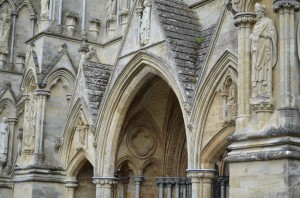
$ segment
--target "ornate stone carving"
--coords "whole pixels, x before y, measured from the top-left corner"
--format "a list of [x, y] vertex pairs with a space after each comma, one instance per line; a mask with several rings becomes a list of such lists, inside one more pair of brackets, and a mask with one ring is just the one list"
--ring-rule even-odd
[[143, 46], [147, 45], [149, 43], [150, 35], [150, 27], [151, 11], [151, 7], [152, 3], [151, 0], [144, 0], [143, 2], [143, 6], [141, 18], [140, 31], [140, 45]]
[[79, 150], [86, 150], [88, 147], [88, 137], [89, 127], [83, 120], [82, 116], [79, 116], [77, 123], [77, 125], [75, 129], [75, 134], [77, 137], [77, 145], [76, 149]]
[[255, 5], [255, 9], [257, 16], [258, 21], [256, 23], [254, 27], [253, 33], [250, 35], [251, 43], [252, 67], [252, 89], [253, 87], [252, 97], [272, 98], [272, 70], [275, 65], [277, 61], [277, 35], [274, 22], [269, 18], [265, 16], [266, 12], [266, 7], [258, 3]]
[[183, 103], [184, 110], [190, 115], [192, 111], [193, 106], [192, 103], [191, 103], [185, 102], [187, 103]]
[[28, 99], [27, 106], [24, 108], [26, 108], [25, 117], [26, 122], [25, 123], [25, 128], [23, 136], [23, 152], [26, 154], [32, 154], [34, 151], [34, 143], [36, 127], [36, 116], [37, 112], [36, 101], [36, 96], [32, 94], [31, 94]]
[[117, 0], [108, 0], [106, 4], [106, 18], [107, 20], [115, 17], [112, 16], [116, 16], [116, 11], [117, 9], [116, 4]]
[[6, 118], [4, 118], [2, 123], [0, 123], [0, 161], [1, 163], [5, 163], [7, 160], [8, 146], [8, 142], [9, 134], [8, 125], [6, 121]]
[[8, 7], [5, 7], [3, 13], [1, 14], [0, 21], [0, 54], [8, 54], [8, 44], [10, 35], [11, 23], [10, 11], [9, 11]]
[[50, 14], [49, 7], [50, 0], [41, 0], [41, 17], [44, 19], [48, 19], [49, 17], [49, 12]]
[[93, 179], [93, 183], [97, 185], [113, 185], [118, 184], [117, 178], [112, 178], [114, 177], [110, 178], [102, 177], [104, 178], [100, 177], [94, 177]]
[[278, 12], [280, 10], [278, 9], [285, 8], [295, 8], [293, 9], [298, 10], [300, 7], [300, 2], [296, 0], [274, 0], [273, 5], [273, 7], [274, 11]]
[[138, 126], [129, 131], [129, 132], [126, 139], [127, 146], [130, 152], [130, 153], [139, 158], [146, 158], [150, 156], [154, 153], [156, 146], [156, 139], [153, 135], [149, 130], [149, 129], [143, 126]]
[[238, 27], [242, 24], [246, 24], [248, 23], [252, 24], [256, 22], [257, 21], [254, 13], [239, 13], [235, 15], [234, 18], [234, 25]]
[[229, 88], [227, 101], [226, 106], [226, 121], [228, 121], [235, 120], [235, 119], [237, 115], [238, 108], [237, 101], [238, 97], [237, 96], [237, 88], [235, 84], [233, 83], [232, 83]]
[[53, 140], [54, 146], [55, 144], [55, 149], [58, 149], [56, 150], [60, 149], [60, 148], [63, 144], [63, 138], [61, 137], [54, 137]]

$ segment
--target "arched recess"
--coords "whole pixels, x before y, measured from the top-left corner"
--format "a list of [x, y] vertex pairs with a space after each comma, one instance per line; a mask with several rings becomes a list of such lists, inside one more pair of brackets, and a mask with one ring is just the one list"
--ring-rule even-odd
[[37, 78], [34, 71], [32, 69], [28, 69], [30, 70], [27, 70], [23, 78], [21, 83], [21, 87], [22, 91], [26, 94], [33, 93], [35, 90], [37, 86], [36, 84], [37, 82]]
[[229, 51], [225, 51], [222, 56], [218, 60], [210, 73], [204, 81], [199, 90], [195, 95], [194, 102], [195, 105], [191, 117], [191, 121], [194, 125], [195, 130], [194, 133], [195, 135], [193, 145], [198, 145], [194, 149], [193, 153], [194, 155], [193, 159], [195, 159], [194, 163], [195, 165], [194, 169], [200, 169], [204, 167], [201, 167], [200, 156], [202, 152], [203, 142], [203, 136], [205, 124], [207, 120], [208, 114], [212, 103], [217, 91], [218, 86], [220, 86], [220, 82], [225, 78], [226, 80], [226, 75], [231, 75], [233, 79], [237, 79], [237, 58], [234, 54]]
[[7, 2], [12, 9], [16, 9], [16, 7], [13, 1], [11, 0], [0, 0], [0, 6], [1, 6]]
[[90, 156], [88, 152], [83, 151], [78, 153], [71, 159], [71, 160], [66, 169], [66, 177], [68, 178], [72, 178], [76, 177], [76, 176], [84, 164], [88, 161], [94, 166], [95, 166], [95, 162], [92, 156]]
[[[9, 118], [16, 118], [16, 111], [14, 102], [9, 99], [6, 98], [6, 99], [1, 100], [0, 103], [0, 118], [3, 118], [1, 119], [0, 120], [1, 123], [4, 117]], [[1, 116], [2, 114], [3, 112], [3, 116]]]
[[46, 83], [44, 84], [47, 84], [46, 89], [48, 90], [52, 89], [50, 88], [55, 85], [59, 80], [63, 81], [64, 85], [66, 86], [69, 91], [69, 93], [71, 93], [73, 89], [73, 86], [75, 81], [75, 77], [72, 73], [65, 69], [60, 69], [56, 70], [50, 74], [48, 76], [45, 80]]
[[[183, 90], [177, 79], [176, 81], [177, 76], [170, 65], [168, 65], [154, 56], [141, 52], [132, 59], [119, 76], [114, 83], [109, 93], [103, 102], [102, 109], [99, 119], [97, 130], [97, 146], [97, 170], [96, 174], [100, 176], [114, 176], [115, 159], [119, 138], [125, 117], [130, 105], [140, 89], [144, 84], [152, 80], [156, 76], [158, 76], [166, 82], [174, 92], [178, 100], [182, 110], [184, 109], [182, 105], [186, 100]], [[187, 115], [183, 113], [184, 120], [187, 120]]]
[[[92, 149], [85, 150], [81, 149], [77, 151], [76, 152], [76, 148], [72, 148], [73, 141], [75, 136], [78, 119], [81, 119], [83, 123], [86, 127], [90, 126], [92, 122], [91, 117], [92, 119], [90, 112], [89, 114], [88, 108], [84, 100], [84, 99], [79, 98], [71, 109], [67, 117], [67, 120], [63, 136], [63, 141], [64, 143], [61, 150], [60, 151], [60, 155], [61, 163], [62, 161], [64, 167], [68, 167], [67, 166], [70, 161], [72, 157], [83, 151], [87, 152], [90, 156], [94, 156], [94, 153], [90, 153], [92, 152], [90, 151], [95, 149]], [[90, 143], [90, 147], [94, 147], [92, 143]], [[88, 131], [89, 135], [91, 133], [90, 128]], [[73, 154], [70, 153], [72, 152]]]

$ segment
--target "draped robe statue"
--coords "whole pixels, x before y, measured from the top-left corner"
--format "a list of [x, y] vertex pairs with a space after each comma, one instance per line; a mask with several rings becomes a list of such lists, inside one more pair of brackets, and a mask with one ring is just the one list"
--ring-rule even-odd
[[9, 133], [8, 129], [8, 125], [5, 120], [4, 118], [4, 122], [0, 123], [0, 161], [2, 162], [6, 162], [7, 158], [8, 144]]
[[251, 41], [252, 66], [252, 84], [253, 90], [252, 97], [265, 97], [270, 98], [272, 95], [272, 69], [275, 65], [277, 61], [277, 35], [274, 23], [271, 19], [265, 16], [266, 7], [258, 3], [255, 5], [255, 9], [257, 16], [258, 21], [255, 24], [253, 32], [250, 37]]
[[140, 30], [140, 44], [143, 46], [149, 43], [150, 31], [150, 23], [151, 5], [151, 0], [144, 0], [143, 3], [143, 8], [141, 21]]
[[5, 7], [3, 12], [0, 17], [0, 53], [7, 54], [8, 54], [8, 45], [10, 33], [11, 25], [11, 20], [9, 11], [8, 7]]

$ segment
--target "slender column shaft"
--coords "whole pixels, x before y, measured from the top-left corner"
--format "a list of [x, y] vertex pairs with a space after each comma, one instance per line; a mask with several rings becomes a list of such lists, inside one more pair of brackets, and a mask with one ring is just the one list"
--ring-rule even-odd
[[167, 186], [168, 191], [167, 196], [168, 198], [172, 198], [172, 183], [168, 183]]
[[14, 152], [14, 141], [15, 137], [14, 128], [15, 124], [17, 121], [17, 119], [15, 118], [9, 118], [7, 121], [9, 125], [9, 136], [8, 153], [8, 160], [10, 165], [12, 165], [14, 160], [13, 154]]
[[134, 177], [134, 180], [136, 188], [136, 193], [135, 196], [136, 194], [135, 198], [139, 198], [140, 196], [140, 186], [143, 179], [143, 177], [141, 176], [136, 176], [138, 177]]
[[59, 6], [58, 21], [58, 25], [62, 25], [62, 12], [63, 0], [59, 0]]
[[175, 194], [176, 198], [180, 198], [180, 186], [179, 182], [176, 182], [175, 186], [176, 190], [176, 196]]
[[16, 18], [18, 14], [18, 11], [14, 10], [13, 10], [11, 14], [12, 16], [12, 36], [11, 41], [10, 56], [9, 63], [12, 64], [13, 62], [14, 50], [15, 36], [16, 22]]
[[85, 27], [86, 17], [86, 0], [83, 0], [82, 15], [82, 31], [85, 31]]
[[159, 198], [163, 198], [164, 196], [164, 185], [165, 184], [161, 183], [159, 185]]
[[41, 163], [43, 159], [42, 160], [41, 155], [43, 155], [43, 144], [44, 122], [44, 118], [45, 108], [46, 98], [49, 93], [48, 91], [42, 90], [37, 90], [35, 94], [37, 95], [37, 120], [36, 124], [35, 143], [35, 163]]

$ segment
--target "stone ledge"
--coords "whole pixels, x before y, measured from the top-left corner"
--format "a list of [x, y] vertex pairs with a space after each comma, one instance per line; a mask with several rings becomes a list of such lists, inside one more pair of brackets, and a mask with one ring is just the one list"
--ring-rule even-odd
[[274, 137], [290, 136], [293, 137], [300, 137], [300, 128], [291, 129], [287, 128], [280, 128], [276, 129], [271, 129], [267, 131], [260, 132], [255, 134], [239, 134], [230, 136], [226, 139], [230, 142], [234, 142], [250, 140], [259, 139], [264, 139]]
[[273, 151], [254, 153], [248, 154], [234, 155], [226, 157], [225, 160], [227, 162], [231, 162], [229, 163], [236, 162], [241, 162], [260, 161], [274, 160], [283, 159], [295, 159], [300, 160], [300, 152], [285, 150], [287, 151]]

